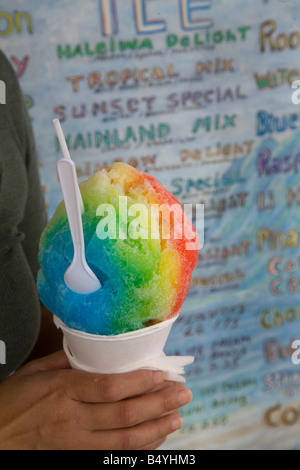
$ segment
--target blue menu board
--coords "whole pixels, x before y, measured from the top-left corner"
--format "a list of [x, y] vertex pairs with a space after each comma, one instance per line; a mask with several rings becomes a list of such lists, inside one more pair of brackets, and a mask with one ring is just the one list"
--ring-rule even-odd
[[61, 155], [51, 120], [57, 116], [61, 121], [80, 181], [115, 161], [123, 161], [158, 178], [183, 203], [205, 203], [205, 239], [182, 312], [171, 332], [166, 350], [169, 354], [195, 355], [195, 363], [186, 369], [186, 379], [194, 394], [193, 402], [183, 409], [184, 427], [169, 438], [163, 448], [176, 449], [297, 449], [300, 445], [300, 366], [294, 341], [300, 339], [300, 68], [300, 0], [84, 0], [30, 0], [2, 0], [0, 10], [0, 48], [5, 52], [15, 69], [25, 96], [34, 128], [39, 156], [41, 176], [50, 217], [62, 196], [56, 173], [56, 161]]

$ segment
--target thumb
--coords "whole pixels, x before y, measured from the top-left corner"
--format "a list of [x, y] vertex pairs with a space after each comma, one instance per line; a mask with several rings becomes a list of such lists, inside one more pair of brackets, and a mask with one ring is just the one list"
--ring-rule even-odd
[[53, 371], [54, 370], [69, 369], [71, 368], [65, 352], [61, 350], [51, 354], [32, 361], [28, 363], [24, 366], [19, 369], [16, 374], [20, 376], [31, 375], [41, 372]]

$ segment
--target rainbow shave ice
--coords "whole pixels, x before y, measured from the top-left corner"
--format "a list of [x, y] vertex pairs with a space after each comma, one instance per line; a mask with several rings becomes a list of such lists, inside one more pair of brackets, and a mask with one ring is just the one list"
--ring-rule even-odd
[[[60, 203], [42, 235], [40, 242], [39, 259], [41, 268], [38, 275], [38, 290], [42, 302], [50, 310], [69, 328], [99, 335], [115, 335], [137, 330], [174, 317], [180, 310], [186, 296], [198, 255], [198, 235], [175, 197], [162, 186], [155, 178], [123, 163], [117, 163], [97, 173], [79, 185], [84, 205], [82, 216], [86, 259], [88, 264], [100, 281], [102, 287], [91, 294], [83, 295], [70, 290], [64, 282], [64, 275], [73, 258], [74, 250], [64, 202]], [[172, 213], [169, 209], [175, 205], [177, 209]], [[165, 233], [167, 225], [169, 234]]]

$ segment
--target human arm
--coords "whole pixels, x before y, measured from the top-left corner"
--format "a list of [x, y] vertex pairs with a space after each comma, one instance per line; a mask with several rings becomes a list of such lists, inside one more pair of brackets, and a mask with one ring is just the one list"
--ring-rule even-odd
[[38, 267], [37, 254], [39, 238], [46, 221], [43, 197], [39, 178], [37, 158], [31, 124], [16, 76], [8, 61], [0, 50], [0, 78], [6, 83], [6, 104], [0, 106], [0, 339], [6, 343], [6, 364], [0, 364], [0, 381], [6, 377], [20, 366], [32, 349], [38, 336], [40, 324], [40, 306], [35, 283], [36, 274]]

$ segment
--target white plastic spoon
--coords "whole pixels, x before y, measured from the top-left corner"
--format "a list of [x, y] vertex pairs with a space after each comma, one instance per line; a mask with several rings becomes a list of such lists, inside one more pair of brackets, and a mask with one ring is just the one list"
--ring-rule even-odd
[[78, 184], [75, 165], [70, 156], [59, 120], [55, 119], [53, 122], [60, 143], [64, 158], [60, 159], [57, 163], [57, 168], [64, 199], [74, 248], [74, 256], [71, 264], [65, 273], [64, 280], [67, 286], [72, 290], [80, 294], [89, 294], [98, 290], [101, 286], [100, 282], [88, 265], [86, 261], [82, 221], [81, 215], [84, 211], [84, 208]]

